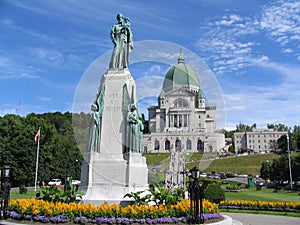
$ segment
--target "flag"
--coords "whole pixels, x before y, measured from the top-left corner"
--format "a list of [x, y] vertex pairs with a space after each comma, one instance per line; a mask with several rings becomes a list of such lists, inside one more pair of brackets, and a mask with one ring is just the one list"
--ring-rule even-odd
[[39, 128], [35, 136], [34, 140], [34, 144], [37, 144], [38, 140], [40, 136], [40, 128]]

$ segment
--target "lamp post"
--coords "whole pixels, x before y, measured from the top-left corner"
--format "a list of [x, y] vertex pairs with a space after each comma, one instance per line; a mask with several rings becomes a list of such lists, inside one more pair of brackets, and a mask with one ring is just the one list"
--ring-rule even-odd
[[290, 182], [290, 186], [292, 192], [293, 189], [293, 183], [292, 176], [291, 161], [290, 151], [289, 142], [289, 135], [287, 130], [287, 141], [288, 157], [289, 168]]
[[[192, 223], [197, 224], [203, 224], [204, 222], [203, 209], [203, 201], [202, 203], [203, 197], [203, 189], [201, 185], [200, 187], [199, 180], [200, 176], [200, 172], [199, 168], [195, 166], [190, 171], [190, 182], [189, 189], [190, 197], [191, 217], [192, 215], [191, 221]], [[199, 208], [199, 204], [200, 202], [200, 206]]]
[[10, 191], [10, 173], [11, 169], [10, 167], [5, 165], [2, 169], [1, 172], [1, 182], [2, 180], [1, 187], [1, 212], [0, 217], [6, 219], [8, 216], [8, 210]]

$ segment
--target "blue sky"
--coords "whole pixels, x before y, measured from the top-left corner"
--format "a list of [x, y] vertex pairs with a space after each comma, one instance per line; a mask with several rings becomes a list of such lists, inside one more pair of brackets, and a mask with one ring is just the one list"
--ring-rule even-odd
[[[250, 1], [236, 0], [203, 0], [141, 1], [137, 0], [127, 1], [104, 0], [100, 1], [92, 0], [81, 1], [69, 0], [28, 0], [24, 1], [0, 0], [0, 103], [1, 115], [13, 112], [23, 116], [29, 113], [60, 112], [72, 111], [74, 98], [82, 82], [84, 75], [94, 62], [109, 56], [113, 47], [109, 35], [110, 28], [115, 22], [116, 14], [120, 12], [130, 18], [134, 39], [137, 44], [133, 52], [139, 52], [148, 40], [167, 42], [183, 49], [183, 54], [187, 55], [185, 63], [194, 65], [186, 53], [190, 51], [199, 57], [212, 72], [214, 76], [209, 78], [216, 81], [224, 102], [225, 128], [232, 129], [239, 123], [251, 124], [256, 123], [258, 127], [264, 128], [269, 123], [283, 123], [289, 126], [299, 125], [300, 113], [299, 99], [300, 95], [300, 1], [274, 1], [255, 0]], [[179, 51], [164, 56], [170, 60], [166, 62], [137, 62], [129, 67], [131, 72], [137, 83], [138, 94], [145, 114], [146, 103], [152, 105], [161, 88], [163, 78], [169, 67], [177, 62]], [[85, 87], [94, 97], [101, 76], [108, 67], [104, 62], [94, 82], [95, 86]], [[205, 75], [199, 74], [201, 84], [205, 92], [211, 92], [205, 83]], [[210, 104], [220, 104], [211, 99]]]

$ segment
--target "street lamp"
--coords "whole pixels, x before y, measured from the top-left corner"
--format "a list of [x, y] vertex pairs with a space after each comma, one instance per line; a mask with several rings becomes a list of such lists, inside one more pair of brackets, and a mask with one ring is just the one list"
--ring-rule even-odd
[[8, 209], [10, 193], [10, 175], [11, 169], [10, 167], [5, 165], [2, 169], [1, 172], [1, 212], [0, 217], [6, 219], [8, 216]]
[[[202, 203], [203, 197], [203, 187], [199, 185], [200, 172], [199, 168], [195, 166], [190, 171], [190, 182], [189, 186], [190, 200], [190, 205], [191, 213], [192, 219], [191, 217], [191, 222], [195, 224], [203, 224], [204, 222], [203, 209], [203, 201]], [[200, 209], [199, 207], [199, 202], [200, 203]]]
[[289, 168], [290, 182], [290, 186], [292, 192], [293, 189], [293, 184], [292, 175], [291, 162], [291, 158], [289, 144], [289, 134], [287, 130], [287, 141], [288, 157]]

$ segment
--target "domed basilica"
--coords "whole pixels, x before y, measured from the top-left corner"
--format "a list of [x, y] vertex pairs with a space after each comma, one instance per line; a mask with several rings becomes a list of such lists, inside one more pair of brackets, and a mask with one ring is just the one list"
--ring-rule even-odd
[[153, 153], [172, 152], [176, 151], [197, 152], [218, 152], [222, 151], [225, 145], [225, 139], [223, 134], [216, 132], [216, 106], [212, 106], [206, 105], [206, 101], [205, 96], [201, 88], [198, 74], [192, 67], [186, 64], [181, 51], [177, 64], [171, 67], [166, 74], [161, 92], [158, 98], [158, 106], [152, 106], [148, 107], [149, 130], [151, 134], [144, 134], [143, 141], [143, 148], [144, 152]]

